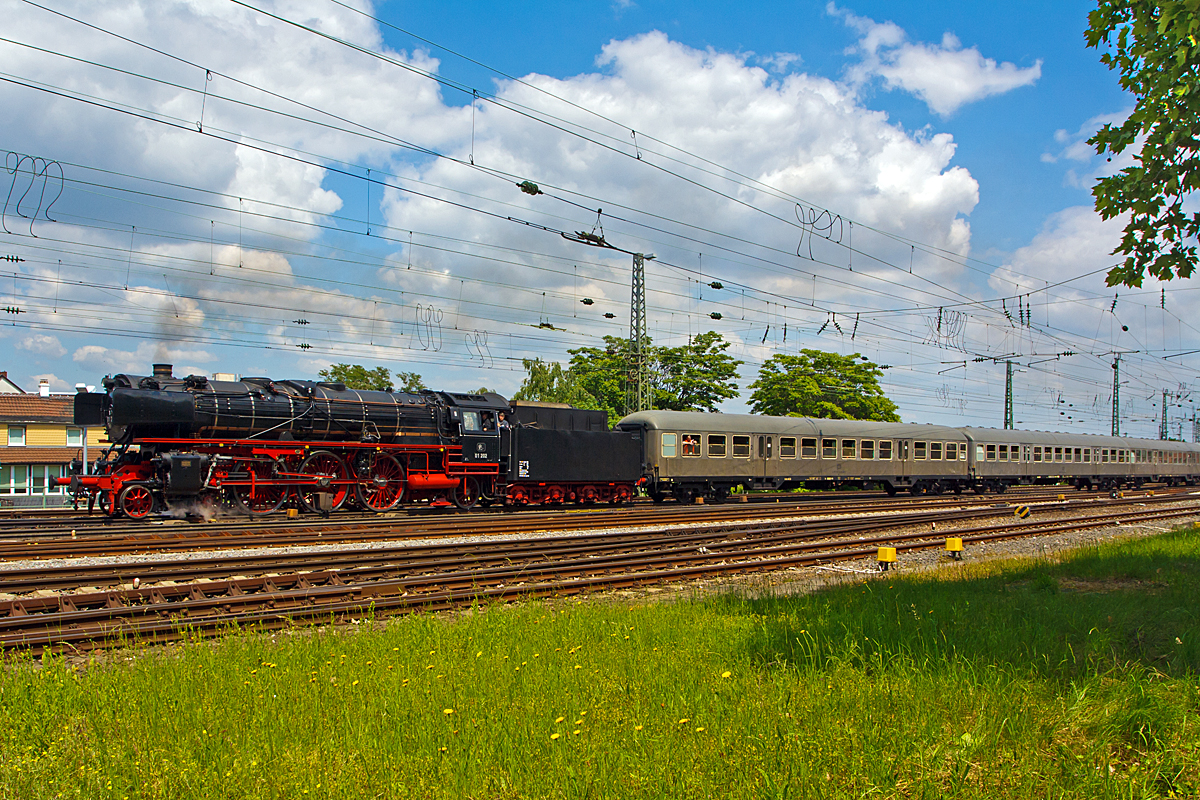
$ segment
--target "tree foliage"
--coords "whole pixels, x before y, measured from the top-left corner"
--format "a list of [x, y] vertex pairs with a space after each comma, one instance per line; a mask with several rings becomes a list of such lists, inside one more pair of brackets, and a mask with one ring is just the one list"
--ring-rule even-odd
[[415, 394], [428, 389], [419, 373], [413, 372], [405, 372], [401, 371], [395, 373], [397, 390], [403, 392]]
[[883, 369], [856, 353], [848, 356], [805, 348], [800, 355], [776, 354], [763, 364], [756, 381], [752, 383], [751, 408], [754, 413], [782, 416], [803, 416], [821, 418], [874, 420], [893, 422], [900, 421], [895, 404], [885, 396], [879, 384]]
[[593, 409], [600, 408], [594, 396], [584, 389], [577, 375], [571, 370], [556, 362], [546, 363], [539, 358], [522, 360], [527, 375], [521, 386], [511, 398], [516, 401], [531, 401], [569, 404], [578, 408]]
[[659, 347], [654, 352], [655, 369], [653, 378], [654, 396], [653, 406], [657, 409], [715, 412], [720, 401], [737, 397], [739, 393], [736, 383], [737, 367], [743, 363], [724, 352], [731, 346], [720, 334], [711, 331], [696, 336], [687, 344], [673, 348]]
[[1185, 213], [1184, 202], [1200, 185], [1200, 58], [1200, 4], [1194, 0], [1100, 0], [1097, 8], [1089, 13], [1088, 47], [1105, 48], [1100, 61], [1120, 74], [1120, 85], [1138, 98], [1132, 114], [1120, 125], [1107, 124], [1088, 141], [1099, 153], [1116, 155], [1141, 142], [1136, 164], [1098, 181], [1093, 190], [1096, 209], [1105, 220], [1130, 213], [1120, 246], [1113, 252], [1125, 255], [1125, 261], [1108, 272], [1107, 285], [1141, 286], [1146, 272], [1161, 280], [1190, 277], [1198, 264], [1195, 239], [1200, 230], [1200, 212]]
[[340, 363], [332, 365], [327, 369], [318, 371], [320, 378], [325, 381], [343, 383], [349, 388], [363, 390], [394, 391], [389, 369], [379, 366], [370, 370], [360, 365]]

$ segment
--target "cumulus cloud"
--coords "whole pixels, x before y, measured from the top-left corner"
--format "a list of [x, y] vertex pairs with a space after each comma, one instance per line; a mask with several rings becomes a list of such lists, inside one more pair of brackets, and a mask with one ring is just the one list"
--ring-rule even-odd
[[40, 355], [56, 359], [64, 355], [67, 351], [58, 338], [52, 335], [38, 334], [25, 337], [17, 342], [16, 347]]
[[944, 117], [952, 114], [963, 105], [1034, 83], [1041, 77], [1041, 59], [1031, 67], [1021, 68], [1010, 62], [999, 63], [982, 55], [976, 47], [965, 48], [952, 33], [946, 32], [939, 44], [910, 42], [902, 28], [891, 22], [878, 23], [869, 18], [856, 15], [829, 2], [827, 13], [841, 18], [863, 36], [852, 51], [862, 60], [850, 69], [849, 78], [858, 86], [880, 77], [888, 90], [900, 89], [919, 97], [934, 113]]

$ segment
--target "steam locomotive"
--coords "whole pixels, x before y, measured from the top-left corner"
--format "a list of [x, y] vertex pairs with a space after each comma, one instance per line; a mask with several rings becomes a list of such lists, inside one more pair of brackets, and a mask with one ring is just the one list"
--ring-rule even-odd
[[256, 378], [220, 382], [203, 376], [173, 377], [171, 364], [156, 364], [150, 376], [119, 374], [104, 379], [104, 392], [75, 395], [75, 424], [105, 427], [110, 444], [94, 463], [75, 462], [69, 477], [59, 479], [76, 500], [110, 515], [139, 519], [164, 511], [210, 513], [226, 505], [253, 516], [270, 514], [288, 506], [325, 514], [349, 505], [384, 513], [407, 501], [469, 509], [480, 503], [623, 503], [633, 498], [641, 472], [641, 432], [608, 431], [606, 412], [581, 410], [553, 404], [510, 403], [499, 395], [424, 391], [417, 393], [353, 390], [340, 383]]

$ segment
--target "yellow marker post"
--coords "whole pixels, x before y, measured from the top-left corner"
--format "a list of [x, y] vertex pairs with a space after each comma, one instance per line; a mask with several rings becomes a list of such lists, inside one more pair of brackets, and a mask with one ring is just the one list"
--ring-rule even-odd
[[895, 563], [897, 559], [897, 552], [895, 547], [878, 547], [877, 559], [881, 571], [888, 571], [891, 565]]
[[955, 537], [946, 538], [945, 545], [945, 551], [955, 560], [961, 560], [963, 548], [963, 542], [961, 538]]
[[299, 510], [296, 508], [288, 508], [287, 511], [287, 519], [297, 519], [299, 516]]
[[1018, 505], [1014, 510], [1014, 515], [1021, 519], [1025, 519], [1030, 516], [1031, 512], [1028, 506], [1024, 505]]
[[1066, 495], [1064, 494], [1059, 494], [1057, 497], [1058, 501], [1063, 502], [1067, 501], [1066, 500]]

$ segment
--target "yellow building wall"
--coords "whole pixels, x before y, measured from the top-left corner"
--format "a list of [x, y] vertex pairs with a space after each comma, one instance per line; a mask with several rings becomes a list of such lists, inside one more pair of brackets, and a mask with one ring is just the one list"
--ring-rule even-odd
[[[30, 424], [24, 426], [26, 430], [25, 447], [67, 447], [66, 430], [67, 426], [63, 424]], [[107, 440], [104, 428], [100, 426], [88, 427], [87, 438], [90, 447], [101, 447], [100, 443]], [[8, 425], [0, 422], [0, 446], [7, 446], [8, 440]]]

